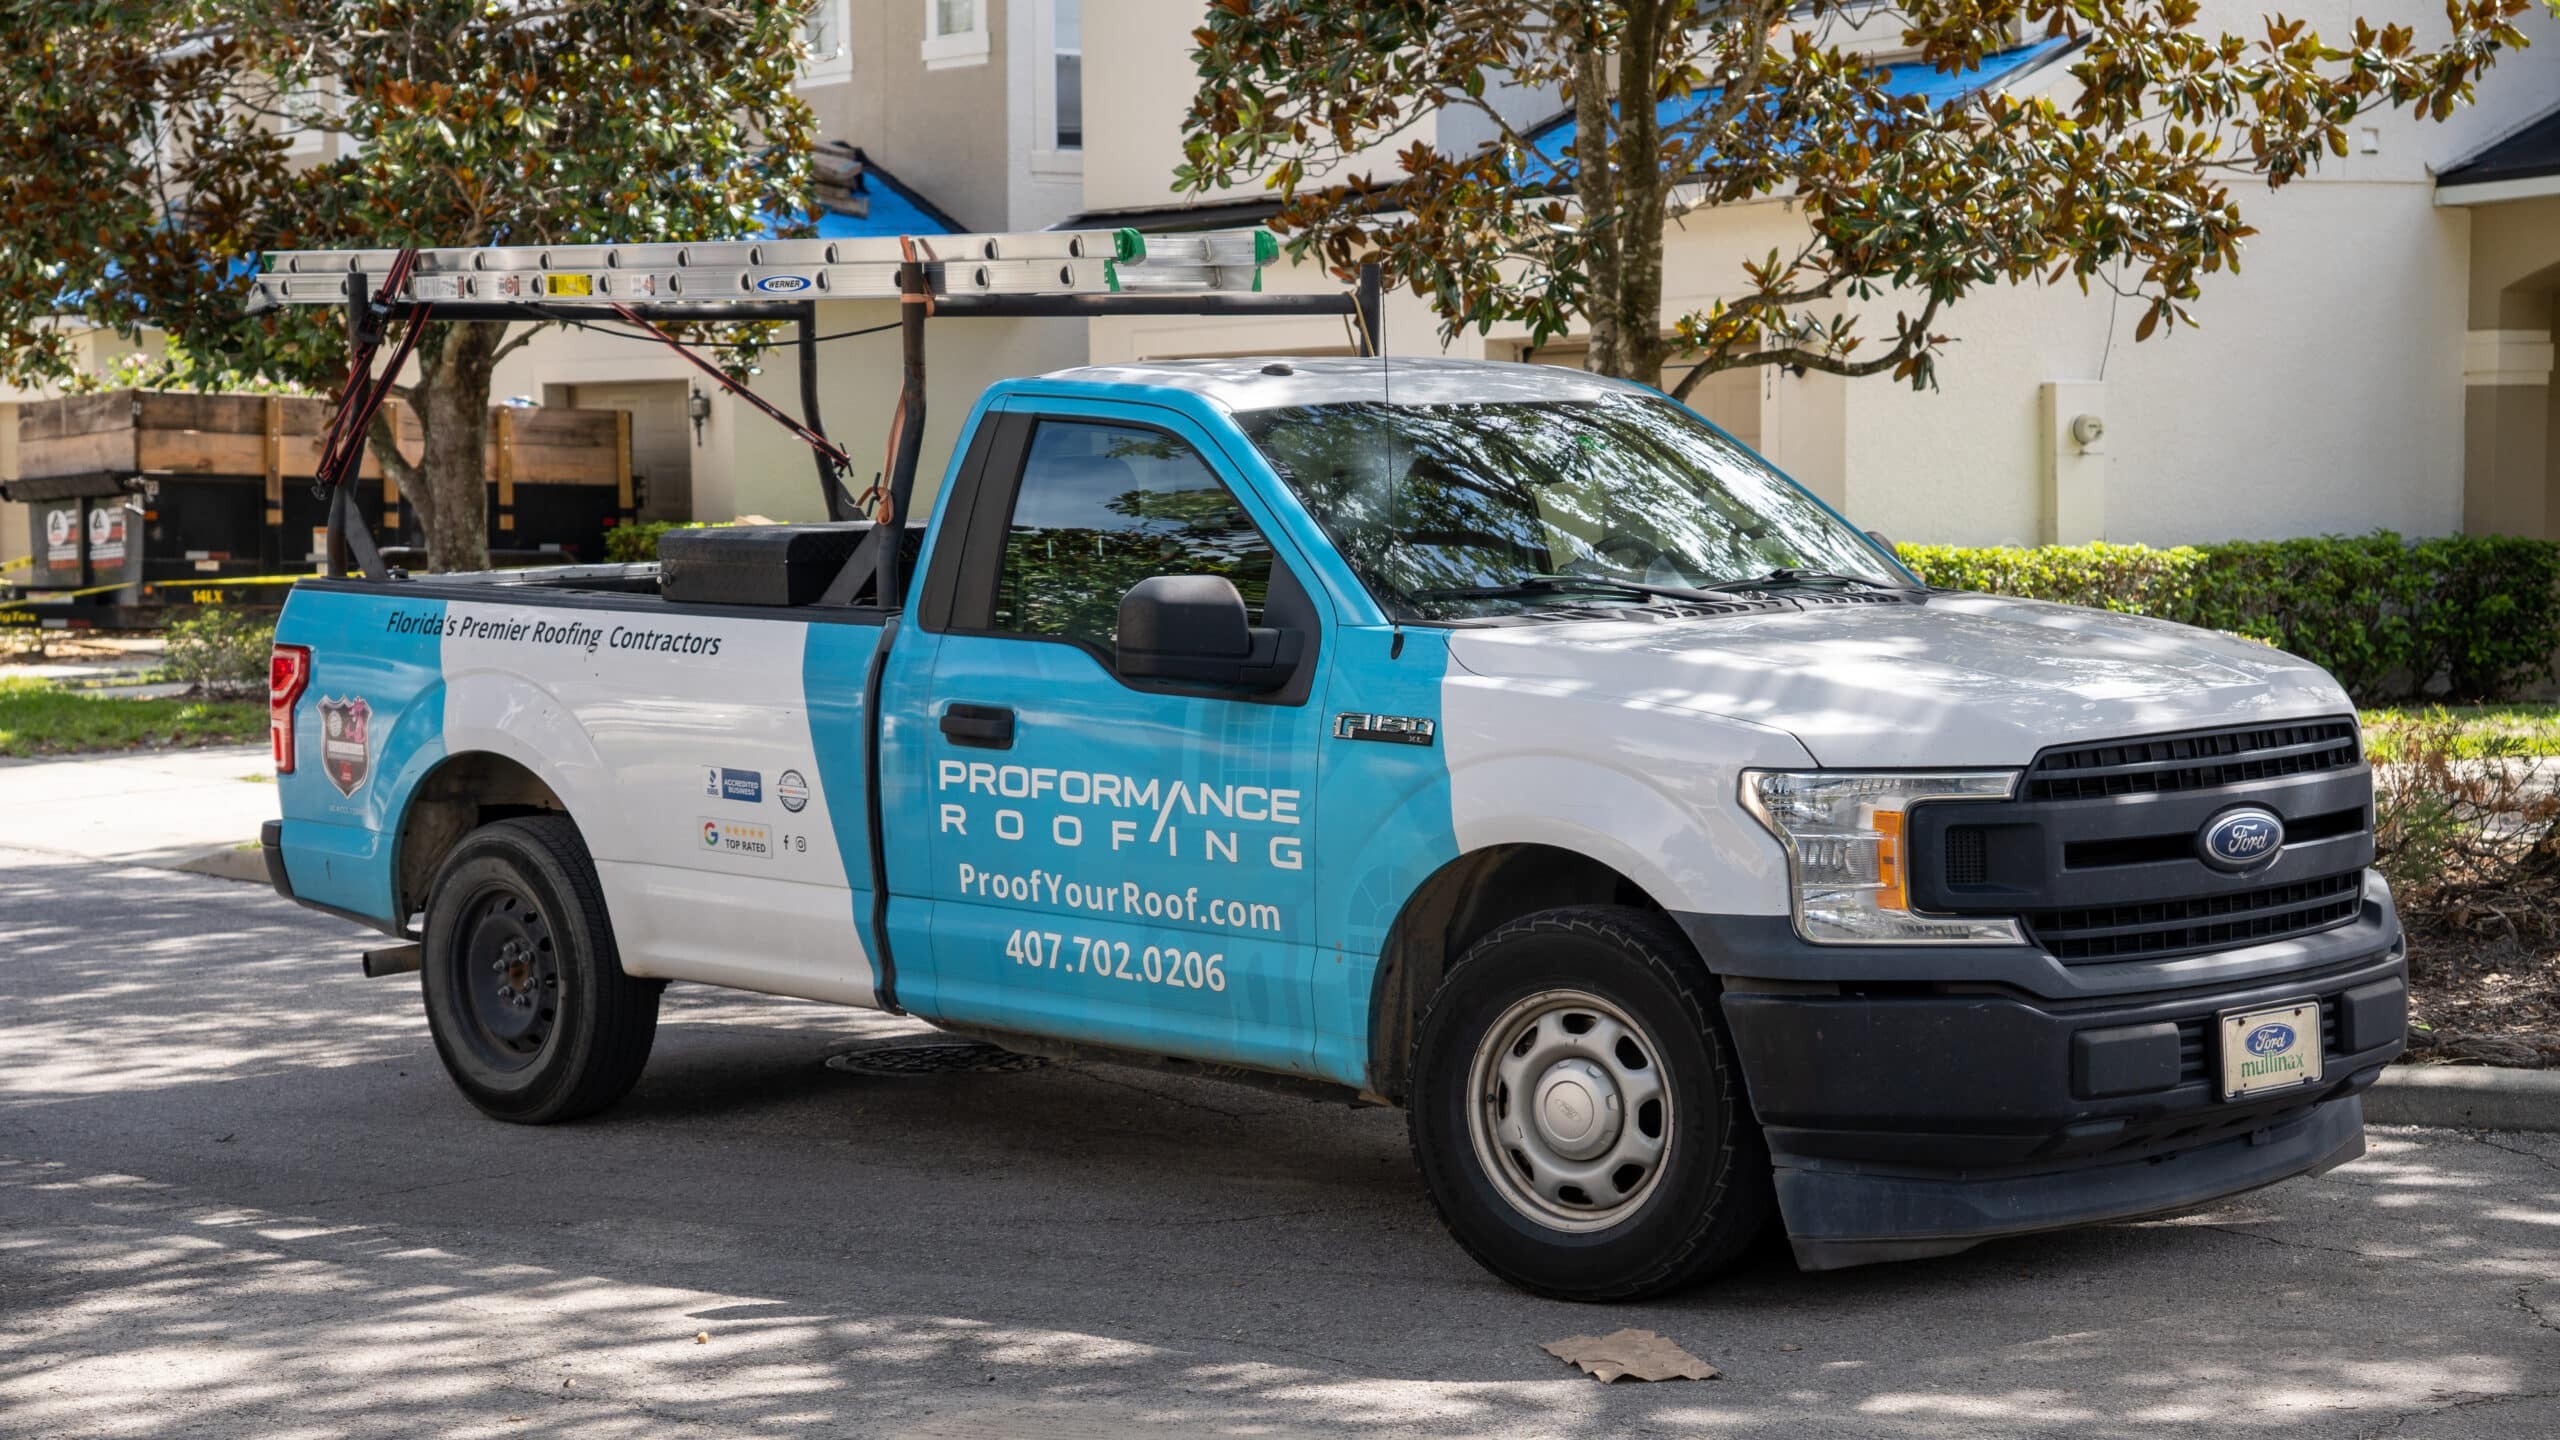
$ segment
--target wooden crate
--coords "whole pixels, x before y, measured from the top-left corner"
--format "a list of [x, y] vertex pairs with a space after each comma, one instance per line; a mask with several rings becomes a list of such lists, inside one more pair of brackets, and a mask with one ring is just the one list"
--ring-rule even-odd
[[[18, 480], [140, 476], [156, 484], [161, 508], [205, 517], [204, 526], [150, 515], [153, 562], [193, 573], [299, 565], [304, 559], [310, 522], [302, 496], [314, 475], [332, 407], [318, 398], [126, 390], [19, 404]], [[492, 407], [483, 471], [491, 491], [491, 546], [496, 550], [568, 544], [589, 559], [601, 558], [603, 530], [632, 519], [630, 420], [627, 411]], [[359, 472], [365, 506], [385, 544], [400, 543], [413, 516], [368, 449]], [[415, 413], [395, 400], [389, 409], [396, 443], [412, 462], [423, 454], [424, 436]], [[234, 541], [178, 532], [202, 529], [234, 535], [243, 524], [265, 531], [254, 557]], [[218, 505], [212, 512], [189, 508], [200, 500]]]
[[[125, 390], [20, 404], [19, 475], [34, 478], [116, 471], [189, 477], [236, 476], [310, 479], [330, 413], [327, 402], [315, 398]], [[625, 412], [492, 407], [485, 470], [492, 483], [628, 486], [628, 420]], [[393, 401], [395, 433], [402, 453], [413, 460], [423, 451], [423, 435], [414, 413]], [[361, 474], [379, 479], [379, 464], [368, 452]]]

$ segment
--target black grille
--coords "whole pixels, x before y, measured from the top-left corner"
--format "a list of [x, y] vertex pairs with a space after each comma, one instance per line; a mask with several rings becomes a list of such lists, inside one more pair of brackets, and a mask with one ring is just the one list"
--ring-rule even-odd
[[2032, 800], [2073, 800], [2196, 790], [2353, 767], [2360, 762], [2356, 722], [2341, 718], [2284, 725], [2174, 735], [2052, 750], [2038, 757], [2028, 775], [2025, 798]]
[[2024, 917], [2032, 939], [2064, 962], [2150, 958], [2280, 940], [2331, 928], [2355, 918], [2361, 907], [2361, 870], [2301, 882], [2172, 901], [2033, 911]]
[[1947, 830], [1944, 845], [1946, 883], [1951, 886], [1980, 885], [1988, 879], [1987, 843], [1984, 831], [1979, 826], [1955, 826]]

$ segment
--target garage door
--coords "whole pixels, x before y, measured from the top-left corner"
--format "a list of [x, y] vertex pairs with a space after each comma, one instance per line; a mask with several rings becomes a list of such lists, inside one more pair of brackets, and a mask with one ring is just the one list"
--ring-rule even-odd
[[641, 520], [655, 521], [701, 519], [692, 514], [691, 491], [692, 434], [685, 410], [689, 384], [680, 380], [584, 383], [567, 387], [566, 403], [579, 408], [628, 410], [632, 416], [632, 465], [636, 482], [644, 481], [645, 502], [638, 508]]

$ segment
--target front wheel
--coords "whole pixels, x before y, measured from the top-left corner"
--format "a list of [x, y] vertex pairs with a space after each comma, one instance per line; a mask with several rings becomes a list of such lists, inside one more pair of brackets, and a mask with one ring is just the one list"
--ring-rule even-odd
[[591, 860], [575, 825], [564, 816], [544, 815], [500, 821], [470, 833], [449, 855], [432, 885], [422, 946], [422, 986], [431, 1032], [448, 1075], [477, 1107], [494, 1118], [531, 1125], [574, 1119], [609, 1106], [635, 1084], [652, 1046], [662, 983], [632, 979], [622, 971]]
[[1450, 1232], [1485, 1267], [1521, 1288], [1565, 1299], [1612, 1302], [1661, 1294], [1724, 1268], [1742, 1254], [1769, 1222], [1774, 1200], [1765, 1146], [1748, 1107], [1708, 978], [1679, 936], [1654, 914], [1622, 907], [1580, 907], [1537, 913], [1502, 926], [1469, 947], [1431, 1003], [1416, 1042], [1408, 1129], [1425, 1185]]

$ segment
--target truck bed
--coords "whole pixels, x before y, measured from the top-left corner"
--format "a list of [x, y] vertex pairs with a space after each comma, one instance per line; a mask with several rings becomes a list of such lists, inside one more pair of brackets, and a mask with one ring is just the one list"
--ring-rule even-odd
[[455, 573], [381, 581], [323, 578], [295, 585], [277, 641], [310, 648], [310, 687], [295, 709], [299, 768], [281, 787], [283, 861], [296, 896], [396, 933], [409, 933], [434, 875], [408, 838], [441, 824], [484, 822], [483, 807], [536, 791], [577, 819], [620, 933], [621, 961], [629, 974], [772, 990], [857, 1005], [877, 1004], [880, 962], [866, 942], [882, 874], [869, 816], [876, 664], [895, 615], [877, 606], [686, 604], [664, 598], [657, 563]]

